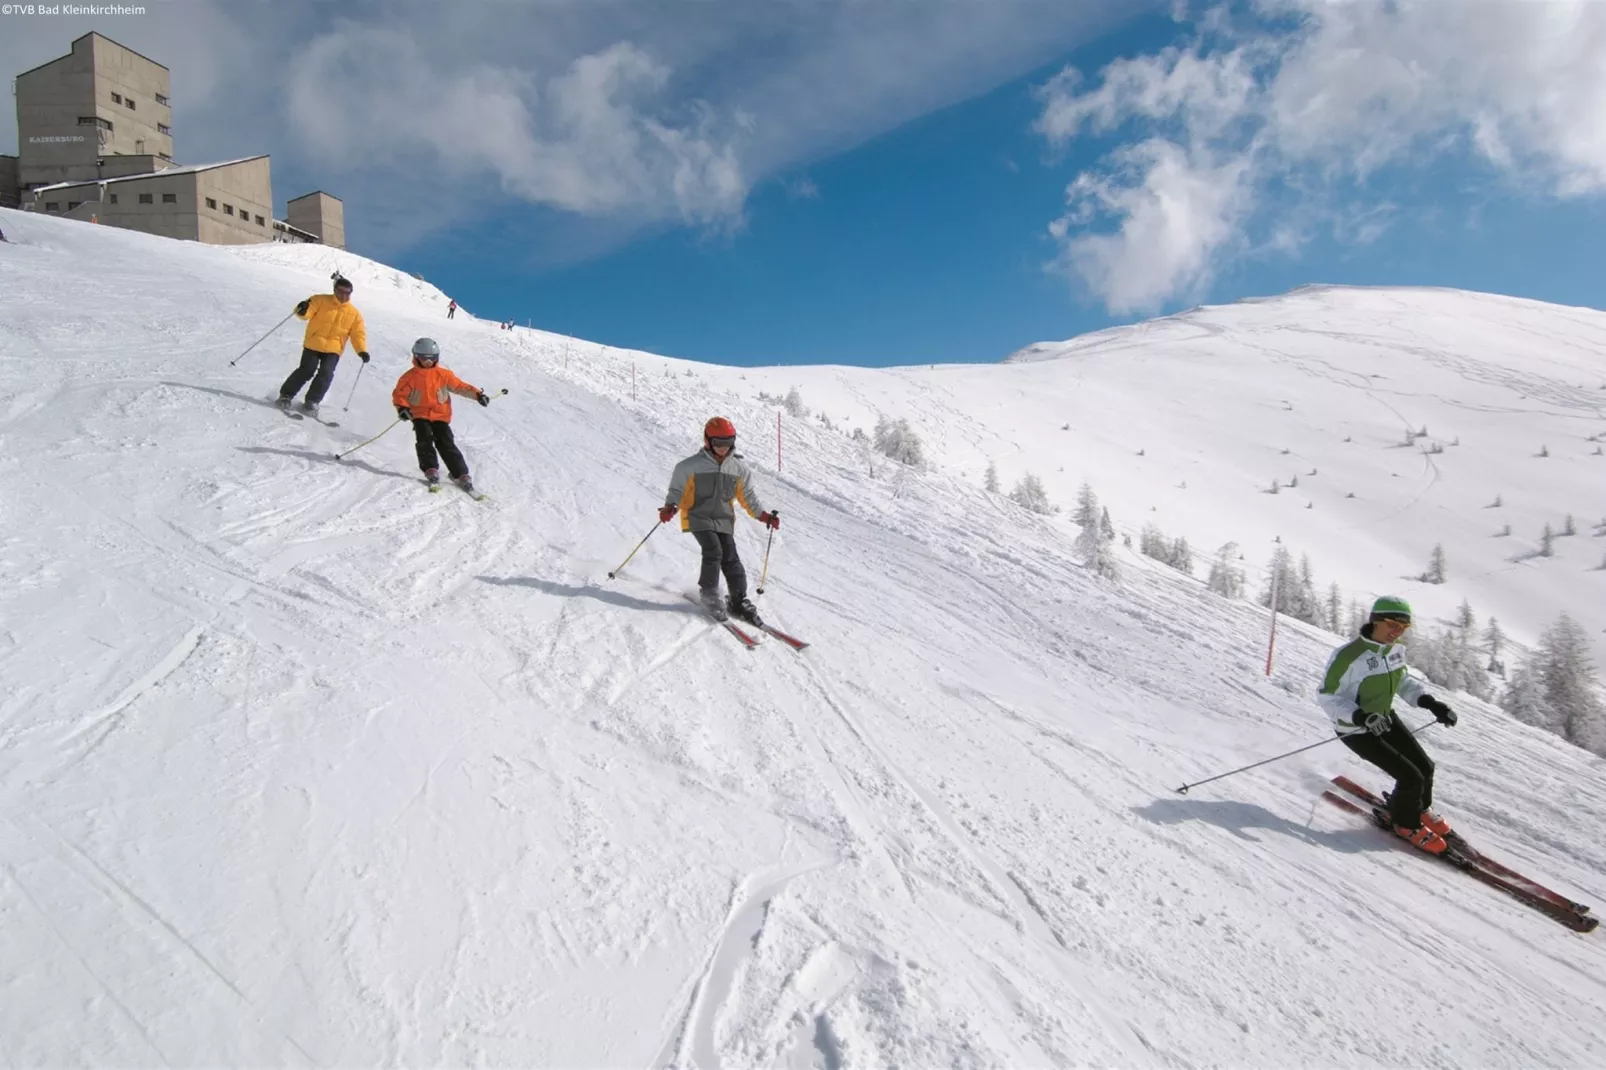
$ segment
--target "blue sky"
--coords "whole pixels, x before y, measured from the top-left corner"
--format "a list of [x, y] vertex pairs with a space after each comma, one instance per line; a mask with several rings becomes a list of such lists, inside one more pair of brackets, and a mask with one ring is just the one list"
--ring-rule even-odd
[[918, 5], [828, 0], [627, 0], [449, 5], [413, 0], [288, 0], [268, 7], [209, 0], [155, 0], [147, 17], [8, 21], [0, 63], [20, 71], [61, 54], [76, 35], [94, 28], [172, 68], [177, 156], [187, 163], [272, 151], [277, 201], [317, 187], [345, 197], [352, 248], [425, 275], [481, 316], [509, 318], [615, 345], [735, 364], [822, 362], [885, 364], [996, 360], [1022, 346], [1187, 307], [1285, 291], [1308, 282], [1443, 285], [1600, 306], [1594, 260], [1606, 234], [1606, 6], [1585, 1], [1328, 5], [1315, 0], [1260, 0], [1256, 5], [1065, 3], [1054, 0], [932, 0]]

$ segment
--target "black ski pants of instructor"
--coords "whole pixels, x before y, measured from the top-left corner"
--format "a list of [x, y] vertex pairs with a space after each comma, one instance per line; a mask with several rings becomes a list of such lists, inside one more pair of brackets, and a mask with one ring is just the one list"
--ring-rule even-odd
[[427, 473], [438, 468], [437, 451], [447, 466], [449, 475], [455, 479], [460, 478], [468, 473], [468, 466], [457, 446], [449, 423], [445, 421], [432, 421], [419, 418], [411, 420], [415, 433], [416, 453], [421, 470]]
[[1390, 730], [1380, 737], [1366, 731], [1341, 736], [1343, 742], [1352, 752], [1395, 778], [1396, 784], [1390, 800], [1390, 812], [1395, 825], [1415, 830], [1421, 825], [1421, 813], [1432, 806], [1434, 763], [1397, 715], [1390, 713]]
[[738, 603], [745, 599], [747, 583], [745, 571], [737, 553], [735, 535], [695, 529], [692, 533], [700, 546], [702, 553], [699, 587], [704, 592], [717, 589], [719, 575], [723, 571], [730, 600]]
[[313, 404], [320, 403], [331, 385], [341, 354], [315, 351], [303, 348], [300, 364], [283, 383], [280, 390], [280, 397], [293, 398], [310, 379], [311, 384], [306, 396], [306, 402]]

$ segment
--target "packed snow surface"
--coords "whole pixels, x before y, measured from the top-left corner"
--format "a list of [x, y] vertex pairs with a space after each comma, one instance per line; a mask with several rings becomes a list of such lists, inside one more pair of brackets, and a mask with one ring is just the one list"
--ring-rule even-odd
[[[1325, 737], [1310, 692], [1336, 636], [1284, 622], [1271, 677], [1265, 676], [1265, 613], [1125, 551], [1118, 585], [1076, 564], [1067, 516], [1037, 517], [980, 488], [981, 468], [1038, 473], [1060, 502], [1091, 478], [1125, 532], [1151, 519], [1202, 548], [1232, 538], [1264, 557], [1272, 530], [1356, 590], [1398, 589], [1444, 613], [1460, 599], [1535, 629], [1563, 602], [1598, 632], [1602, 605], [1586, 526], [1558, 559], [1501, 566], [1482, 498], [1499, 491], [1525, 539], [1539, 515], [1601, 513], [1602, 470], [1581, 444], [1600, 419], [1601, 315], [1447, 291], [1318, 291], [1179, 317], [988, 368], [728, 370], [445, 315], [445, 295], [399, 271], [324, 248], [221, 249], [0, 211], [0, 562], [0, 1054], [9, 1065], [1114, 1066], [1597, 1066], [1606, 1063], [1606, 950], [1318, 801], [1332, 773], [1381, 780], [1334, 743], [1189, 793], [1175, 787]], [[1490, 854], [1606, 909], [1606, 762], [1454, 694], [1461, 726], [1428, 731], [1442, 812]], [[736, 420], [765, 504], [782, 515], [759, 604], [769, 620], [813, 645], [745, 650], [688, 604], [697, 555], [676, 525], [655, 532], [614, 581], [605, 579], [652, 527], [668, 474], [715, 412]], [[417, 335], [440, 339], [447, 367], [500, 396], [487, 410], [458, 398], [453, 425], [487, 501], [422, 487], [406, 427], [334, 460], [393, 423], [389, 392]], [[288, 419], [267, 404], [300, 350], [294, 321], [236, 359], [337, 268], [355, 280], [374, 363], [343, 360], [320, 422]], [[868, 458], [846, 433], [880, 413], [911, 420], [933, 456], [925, 473]], [[836, 426], [787, 417], [778, 472], [771, 396], [795, 387]], [[1478, 588], [1408, 584], [1436, 540]], [[742, 518], [739, 542], [755, 585], [766, 562], [764, 529]], [[1408, 427], [1425, 423], [1447, 452], [1385, 451]], [[1258, 480], [1312, 468], [1298, 490], [1258, 496]]]

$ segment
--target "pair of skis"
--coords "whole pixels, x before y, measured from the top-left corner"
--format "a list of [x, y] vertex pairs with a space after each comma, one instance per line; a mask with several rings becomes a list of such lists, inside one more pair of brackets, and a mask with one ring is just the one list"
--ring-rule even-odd
[[[747, 649], [752, 649], [762, 644], [760, 639], [746, 629], [725, 616], [717, 614], [704, 605], [698, 598], [688, 594], [685, 598], [705, 611], [710, 618], [720, 624]], [[798, 651], [805, 649], [809, 644], [766, 623], [756, 626], [758, 630], [771, 636]]]
[[[1599, 919], [1592, 914], [1590, 907], [1559, 894], [1480, 852], [1453, 830], [1445, 838], [1449, 846], [1442, 854], [1428, 856], [1441, 860], [1479, 881], [1503, 892], [1576, 932], [1589, 933], [1598, 927]], [[1385, 801], [1374, 793], [1344, 776], [1337, 776], [1331, 782], [1342, 791], [1325, 790], [1322, 797], [1343, 810], [1366, 818], [1392, 836], [1393, 825]]]

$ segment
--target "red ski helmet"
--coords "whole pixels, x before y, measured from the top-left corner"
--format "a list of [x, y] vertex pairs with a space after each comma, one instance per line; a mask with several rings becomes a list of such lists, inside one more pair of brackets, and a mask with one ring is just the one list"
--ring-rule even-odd
[[711, 440], [715, 438], [727, 438], [733, 440], [736, 436], [736, 429], [731, 421], [724, 417], [715, 417], [708, 420], [705, 425], [704, 432], [705, 445], [711, 445]]

